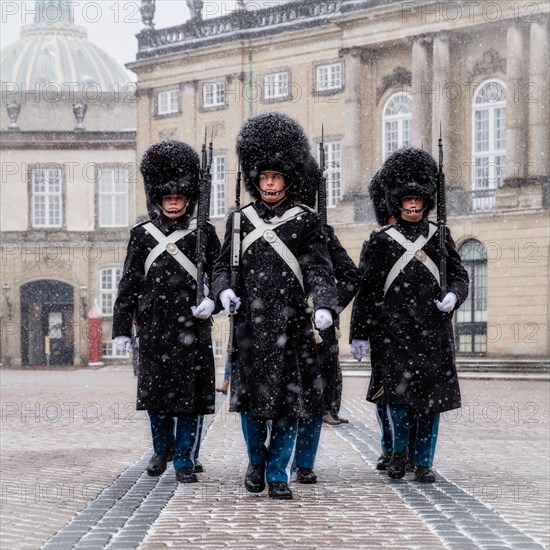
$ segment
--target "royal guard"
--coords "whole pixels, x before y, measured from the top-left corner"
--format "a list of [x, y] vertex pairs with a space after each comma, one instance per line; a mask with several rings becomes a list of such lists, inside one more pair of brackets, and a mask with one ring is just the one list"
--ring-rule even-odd
[[[327, 329], [337, 317], [337, 295], [325, 236], [319, 215], [309, 207], [294, 203], [303, 182], [305, 166], [310, 153], [308, 140], [302, 128], [295, 120], [281, 113], [267, 112], [250, 118], [243, 124], [237, 139], [237, 151], [241, 160], [245, 186], [255, 201], [230, 215], [225, 240], [214, 273], [214, 293], [225, 310], [234, 317], [236, 353], [231, 366], [230, 410], [240, 412], [249, 461], [244, 487], [251, 492], [262, 492], [268, 482], [270, 498], [292, 499], [289, 482], [295, 445], [298, 418], [320, 415], [322, 408], [322, 383], [314, 329]], [[236, 221], [240, 218], [238, 264], [233, 264], [232, 258]], [[235, 285], [231, 285], [231, 268], [239, 270]], [[315, 309], [308, 305], [308, 296], [314, 297]]]
[[[395, 216], [395, 225], [387, 224], [374, 231], [363, 247], [360, 264], [362, 271], [361, 285], [353, 307], [351, 323], [351, 353], [358, 361], [367, 353], [370, 343], [372, 371], [367, 400], [387, 406], [392, 426], [392, 455], [387, 467], [387, 474], [394, 479], [405, 476], [411, 418], [414, 413], [416, 428], [416, 441], [411, 453], [415, 468], [415, 481], [432, 482], [436, 480], [432, 468], [437, 438], [440, 413], [462, 406], [455, 364], [454, 339], [451, 321], [453, 313], [468, 296], [468, 278], [449, 230], [429, 221], [428, 214], [435, 204], [438, 175], [438, 167], [431, 155], [421, 149], [405, 148], [391, 154], [381, 168], [377, 177], [385, 192], [388, 216]], [[446, 257], [445, 286], [442, 281], [439, 268], [442, 256]]]
[[[199, 193], [199, 156], [190, 146], [180, 141], [171, 140], [153, 144], [145, 151], [141, 164], [148, 204], [154, 205], [158, 215], [152, 220], [139, 224], [132, 229], [113, 315], [113, 337], [118, 349], [131, 349], [132, 319], [137, 323], [139, 340], [139, 365], [136, 409], [149, 411], [154, 452], [146, 472], [153, 477], [166, 471], [168, 461], [173, 460], [177, 481], [184, 483], [195, 482], [202, 467], [197, 459], [204, 414], [213, 413], [215, 404], [214, 383], [214, 362], [211, 340], [211, 316], [215, 303], [208, 296], [208, 289], [203, 288], [204, 299], [197, 305], [197, 221], [193, 214]], [[221, 247], [213, 226], [208, 225], [205, 235], [205, 252], [202, 270], [210, 280], [215, 259]]]

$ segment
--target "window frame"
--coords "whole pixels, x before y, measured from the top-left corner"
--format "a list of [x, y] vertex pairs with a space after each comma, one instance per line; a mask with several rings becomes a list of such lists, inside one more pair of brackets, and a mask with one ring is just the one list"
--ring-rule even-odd
[[[384, 162], [390, 154], [401, 147], [412, 146], [412, 96], [402, 91], [392, 93], [384, 103], [382, 109], [381, 123], [382, 137], [381, 143], [382, 149], [382, 158]], [[399, 97], [403, 97], [407, 98], [411, 109], [408, 113], [386, 114], [390, 104]], [[397, 147], [388, 152], [388, 142], [386, 128], [387, 123], [397, 123]], [[409, 139], [405, 140], [405, 131], [404, 126], [407, 121], [409, 124]]]
[[[97, 186], [96, 190], [97, 202], [97, 206], [96, 227], [103, 229], [117, 229], [125, 227], [128, 227], [130, 218], [130, 171], [126, 165], [122, 164], [101, 164], [96, 166], [96, 178]], [[103, 224], [101, 219], [102, 213], [102, 197], [106, 195], [113, 197], [122, 195], [124, 194], [126, 198], [125, 203], [125, 222], [120, 224]], [[126, 171], [126, 188], [124, 193], [114, 191], [102, 192], [101, 187], [101, 176], [103, 170], [119, 171], [117, 172]], [[114, 201], [111, 205], [111, 216], [116, 218], [116, 212], [112, 212], [116, 207]]]
[[[175, 116], [181, 113], [181, 89], [178, 87], [174, 87], [156, 91], [155, 97], [156, 101], [155, 108], [155, 114], [156, 118], [161, 118]], [[165, 110], [161, 110], [161, 97], [165, 94], [170, 94], [170, 106]], [[175, 108], [170, 108], [174, 106], [175, 102]], [[173, 99], [175, 94], [175, 100]]]
[[[112, 318], [113, 314], [113, 310], [117, 295], [119, 283], [124, 269], [120, 266], [105, 266], [98, 270], [98, 288], [99, 306], [102, 312], [103, 318]], [[114, 288], [110, 288], [110, 289], [103, 287], [103, 274], [108, 271], [114, 274]], [[104, 299], [107, 294], [110, 296], [111, 304], [110, 311], [107, 311], [104, 306]], [[119, 276], [117, 272], [121, 272]]]
[[[290, 89], [291, 83], [291, 74], [289, 69], [285, 69], [267, 73], [263, 75], [262, 101], [266, 102], [270, 102], [285, 101], [291, 99]], [[280, 93], [276, 95], [275, 94], [268, 96], [267, 91], [270, 85], [266, 80], [270, 77], [283, 76], [283, 74], [286, 78], [286, 93]], [[280, 84], [277, 88], [281, 89]]]
[[[342, 161], [343, 147], [343, 139], [332, 139], [323, 141], [325, 153], [325, 173], [327, 189], [327, 208], [335, 208], [340, 200], [342, 200], [344, 194], [343, 189], [343, 165]], [[338, 164], [335, 168], [330, 165], [335, 163], [334, 156], [336, 145], [339, 150], [338, 159]], [[320, 162], [318, 146], [317, 149], [317, 161]], [[336, 182], [331, 176], [336, 174]]]
[[[206, 81], [202, 83], [202, 100], [201, 105], [204, 110], [211, 110], [223, 108], [227, 106], [227, 95], [226, 84], [225, 80], [215, 80], [211, 81]], [[212, 93], [213, 98], [220, 95], [220, 88], [222, 88], [223, 98], [222, 100], [214, 101], [211, 103], [207, 103], [206, 100], [208, 94], [206, 88], [210, 86], [211, 87], [215, 87], [215, 89]]]
[[[314, 67], [314, 92], [317, 94], [329, 93], [343, 90], [344, 86], [344, 76], [343, 61], [332, 61], [334, 62], [316, 64]], [[339, 79], [336, 84], [329, 86], [325, 86], [321, 88], [319, 85], [320, 80], [319, 77], [319, 71], [323, 69], [328, 69], [331, 67], [335, 67], [339, 67], [340, 74]], [[331, 80], [327, 80], [327, 82], [332, 82]]]
[[[30, 203], [29, 204], [29, 225], [31, 229], [48, 230], [57, 230], [64, 229], [65, 217], [65, 172], [62, 165], [54, 163], [48, 163], [46, 164], [38, 164], [30, 166], [28, 174]], [[35, 174], [42, 171], [57, 171], [59, 174], [59, 191], [54, 193], [46, 191], [44, 193], [35, 191]], [[36, 222], [36, 206], [35, 197], [46, 197], [45, 214], [46, 223], [42, 224]], [[59, 201], [57, 209], [59, 219], [59, 223], [48, 223], [50, 217], [49, 213], [50, 201], [47, 197], [58, 197]]]
[[[225, 154], [218, 154], [212, 156], [212, 168], [211, 166], [212, 182], [210, 208], [209, 216], [212, 218], [221, 218], [225, 216], [226, 212], [227, 176], [227, 159]], [[223, 165], [222, 177], [220, 179], [216, 166], [217, 162], [221, 162]]]

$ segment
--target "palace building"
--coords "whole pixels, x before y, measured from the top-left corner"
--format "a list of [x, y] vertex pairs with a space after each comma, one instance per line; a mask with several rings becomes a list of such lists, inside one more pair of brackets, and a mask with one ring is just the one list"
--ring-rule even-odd
[[[113, 352], [110, 342], [110, 314], [131, 225], [148, 211], [136, 162], [150, 144], [162, 139], [182, 139], [200, 150], [206, 133], [213, 136], [211, 220], [223, 238], [226, 216], [233, 206], [237, 163], [234, 140], [245, 118], [263, 111], [279, 110], [300, 121], [316, 153], [322, 140], [327, 162], [329, 221], [353, 259], [357, 262], [362, 244], [377, 225], [367, 191], [370, 178], [391, 151], [408, 144], [426, 149], [437, 158], [439, 135], [443, 139], [449, 225], [471, 279], [470, 296], [455, 316], [459, 366], [475, 361], [489, 365], [546, 366], [549, 353], [549, 183], [550, 179], [549, 6], [547, 1], [507, 2], [372, 0], [251, 0], [232, 3], [186, 0], [192, 16], [167, 28], [155, 28], [155, 0], [140, 0], [142, 23], [136, 60], [126, 66], [137, 75], [136, 102], [122, 101], [120, 93], [135, 98], [105, 54], [87, 42], [80, 29], [73, 24], [36, 22], [23, 32], [20, 41], [2, 52], [2, 110], [9, 112], [9, 121], [1, 123], [0, 144], [3, 158], [2, 207], [3, 358], [12, 364], [36, 364], [32, 353], [44, 354], [40, 341], [49, 332], [63, 335], [64, 354], [71, 364], [86, 364], [88, 350], [84, 315], [95, 297], [102, 311], [105, 361]], [[222, 362], [227, 342], [227, 322], [220, 314], [214, 324], [215, 351]], [[341, 316], [341, 358], [350, 359], [347, 345], [350, 307]], [[47, 102], [46, 89], [69, 79], [80, 85], [58, 91], [59, 102]], [[35, 87], [43, 90], [41, 101], [33, 101]]]
[[[455, 316], [458, 354], [465, 360], [470, 356], [521, 361], [548, 358], [549, 349], [548, 323], [549, 173], [550, 98], [549, 93], [549, 4], [543, 0], [526, 3], [353, 0], [254, 1], [238, 2], [235, 11], [214, 16], [211, 2], [187, 1], [192, 18], [169, 28], [154, 28], [155, 2], [141, 0], [144, 28], [138, 36], [138, 59], [127, 66], [138, 75], [137, 148], [138, 157], [150, 143], [165, 138], [183, 139], [200, 149], [206, 128], [214, 132], [212, 219], [222, 233], [226, 216], [233, 203], [236, 171], [235, 136], [246, 117], [267, 110], [283, 111], [298, 120], [309, 135], [314, 152], [323, 136], [327, 162], [329, 220], [354, 259], [358, 260], [361, 245], [376, 225], [367, 190], [369, 179], [390, 152], [406, 144], [425, 148], [437, 157], [440, 131], [444, 146], [444, 164], [447, 178], [448, 222], [471, 277], [470, 297]], [[347, 357], [349, 310], [344, 311], [342, 357]], [[141, 211], [145, 209], [143, 194], [138, 193]]]
[[130, 74], [105, 52], [87, 40], [86, 30], [71, 21], [70, 1], [41, 0], [36, 3], [35, 22], [23, 27], [20, 38], [1, 52], [1, 111], [0, 146], [2, 173], [0, 193], [2, 242], [1, 285], [2, 364], [9, 366], [70, 365], [85, 366], [90, 363], [90, 324], [87, 314], [98, 301], [91, 314], [104, 317], [103, 335], [96, 335], [103, 343], [96, 364], [115, 356], [108, 324], [124, 259], [129, 229], [136, 221], [136, 109], [135, 86]]

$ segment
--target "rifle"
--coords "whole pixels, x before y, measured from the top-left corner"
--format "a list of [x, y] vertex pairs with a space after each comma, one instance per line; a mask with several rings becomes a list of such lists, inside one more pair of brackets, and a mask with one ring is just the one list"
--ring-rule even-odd
[[201, 152], [201, 162], [199, 178], [199, 195], [197, 221], [197, 236], [196, 247], [197, 269], [197, 280], [196, 303], [197, 307], [202, 302], [205, 296], [204, 291], [204, 284], [205, 274], [204, 269], [206, 261], [207, 231], [207, 225], [209, 218], [211, 189], [212, 181], [211, 171], [212, 153], [212, 139], [209, 145], [209, 154], [207, 154], [206, 143], [206, 128], [205, 131], [205, 137]]
[[445, 175], [443, 171], [443, 147], [441, 133], [441, 122], [440, 125], [440, 134], [438, 142], [439, 158], [437, 181], [437, 221], [439, 238], [440, 260], [439, 266], [441, 297], [442, 301], [447, 293], [447, 262], [448, 252], [446, 246], [446, 224], [447, 220], [446, 207], [445, 184]]
[[[241, 175], [241, 165], [240, 152], [237, 152], [238, 161], [235, 196], [235, 211], [233, 215], [232, 226], [231, 248], [230, 267], [230, 289], [236, 290], [240, 266], [241, 244], [241, 222], [240, 199]], [[234, 351], [235, 353], [234, 341], [235, 305], [231, 302], [230, 311], [230, 323], [228, 347], [227, 351], [230, 363], [233, 363]]]
[[317, 209], [322, 221], [322, 225], [327, 225], [327, 185], [325, 173], [325, 160], [324, 137], [324, 128], [322, 125], [322, 137], [319, 146], [319, 170], [318, 193], [318, 205]]

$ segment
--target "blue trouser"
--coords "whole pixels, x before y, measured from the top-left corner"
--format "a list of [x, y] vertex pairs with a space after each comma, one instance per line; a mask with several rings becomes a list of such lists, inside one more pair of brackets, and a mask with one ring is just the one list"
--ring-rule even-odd
[[381, 447], [383, 452], [391, 452], [393, 449], [391, 426], [386, 408], [386, 405], [382, 404], [382, 400], [378, 399], [376, 402], [376, 414], [380, 428], [381, 434]]
[[426, 467], [432, 467], [437, 440], [439, 425], [440, 413], [431, 412], [427, 413], [420, 411], [411, 409], [408, 405], [387, 405], [393, 436], [393, 450], [398, 453], [403, 451], [409, 446], [410, 442], [409, 436], [411, 425], [411, 411], [414, 411], [416, 420], [416, 439], [412, 453], [412, 457], [415, 465]]
[[175, 469], [182, 468], [187, 468], [194, 469], [195, 463], [198, 457], [203, 423], [203, 416], [191, 415], [180, 415], [173, 417], [168, 413], [157, 410], [148, 410], [149, 415], [154, 449], [155, 453], [160, 453], [174, 448], [174, 456], [173, 461]]
[[250, 464], [254, 466], [266, 463], [266, 479], [268, 483], [281, 482], [289, 483], [292, 465], [294, 458], [298, 420], [291, 418], [281, 418], [273, 420], [268, 420], [255, 418], [248, 412], [241, 412], [241, 424]]
[[300, 418], [298, 422], [298, 427], [296, 443], [295, 464], [296, 468], [302, 468], [313, 469], [320, 437], [322, 424], [322, 414], [306, 418]]

